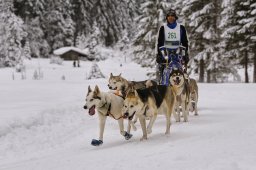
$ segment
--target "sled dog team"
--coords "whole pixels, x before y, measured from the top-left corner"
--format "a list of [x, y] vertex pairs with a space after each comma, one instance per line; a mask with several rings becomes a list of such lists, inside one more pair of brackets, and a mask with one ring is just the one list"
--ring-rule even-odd
[[[92, 90], [89, 85], [86, 97], [86, 104], [84, 105], [84, 109], [89, 109], [89, 115], [93, 116], [97, 109], [99, 120], [99, 138], [91, 141], [91, 145], [98, 146], [103, 144], [103, 135], [105, 127], [105, 123], [108, 116], [118, 122], [120, 134], [128, 141], [132, 136], [130, 132], [132, 127], [136, 131], [135, 123], [139, 120], [142, 130], [142, 136], [139, 140], [145, 140], [152, 131], [153, 126], [158, 114], [164, 114], [166, 118], [166, 127], [165, 134], [170, 134], [171, 118], [172, 113], [177, 123], [180, 122], [183, 115], [184, 122], [188, 122], [188, 117], [189, 111], [194, 113], [194, 115], [198, 115], [197, 107], [198, 95], [198, 87], [196, 82], [193, 78], [185, 79], [183, 72], [174, 69], [169, 78], [171, 86], [159, 85], [153, 80], [137, 81], [128, 81], [120, 75], [114, 76], [111, 72], [108, 86], [110, 90], [115, 90], [115, 93], [111, 92], [102, 92], [97, 85]], [[128, 119], [128, 126], [125, 131], [124, 120]], [[149, 120], [148, 124], [145, 120]], [[182, 111], [182, 115], [181, 115], [180, 110]]]

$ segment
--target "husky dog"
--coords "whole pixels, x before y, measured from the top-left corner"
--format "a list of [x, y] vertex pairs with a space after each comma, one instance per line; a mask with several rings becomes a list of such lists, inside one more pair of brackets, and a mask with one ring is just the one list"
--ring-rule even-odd
[[198, 114], [197, 106], [198, 100], [198, 87], [197, 83], [195, 79], [190, 78], [189, 80], [190, 94], [190, 98], [189, 111], [191, 112], [195, 111], [194, 115], [197, 116]]
[[110, 88], [108, 89], [114, 90], [121, 91], [122, 96], [125, 98], [127, 94], [127, 93], [131, 88], [135, 89], [139, 89], [149, 87], [157, 84], [156, 82], [152, 80], [138, 81], [129, 81], [122, 77], [120, 73], [118, 76], [115, 76], [111, 73], [110, 75], [108, 87]]
[[181, 106], [182, 110], [182, 113], [184, 118], [184, 122], [186, 122], [188, 121], [189, 109], [190, 91], [188, 83], [189, 82], [185, 79], [184, 74], [180, 69], [175, 69], [171, 72], [169, 80], [171, 85], [173, 86], [176, 92], [177, 96], [176, 108], [177, 114], [174, 111], [174, 116], [177, 122], [180, 122], [180, 116], [181, 118], [179, 106]]
[[[171, 114], [173, 111], [176, 100], [176, 95], [174, 92], [173, 87], [169, 86], [159, 85], [156, 86], [152, 86], [148, 88], [133, 90], [135, 91], [129, 91], [124, 101], [124, 103], [122, 111], [123, 115], [129, 119], [129, 123], [131, 122], [134, 115], [138, 116], [141, 126], [143, 134], [140, 140], [148, 139], [147, 138], [147, 134], [150, 134], [152, 131], [152, 127], [156, 119], [158, 112], [165, 113], [166, 117], [166, 130], [165, 134], [169, 134], [170, 132], [170, 127], [171, 123], [170, 120]], [[147, 118], [151, 119], [150, 120], [148, 125], [146, 129], [146, 118]], [[128, 126], [128, 134], [130, 130], [130, 126]]]
[[[109, 87], [109, 89], [115, 90], [117, 91], [116, 94], [123, 96], [124, 100], [125, 99], [128, 93], [128, 91], [136, 89], [140, 89], [145, 88], [152, 86], [156, 86], [157, 84], [157, 82], [153, 80], [135, 81], [129, 81], [121, 76], [121, 74], [115, 76], [111, 73], [110, 75], [108, 87]], [[134, 121], [130, 123], [133, 123], [131, 124], [134, 130], [136, 130], [136, 128], [133, 124], [137, 122], [138, 117], [135, 115]]]
[[101, 92], [98, 87], [97, 85], [96, 85], [94, 90], [92, 91], [89, 85], [88, 90], [88, 92], [86, 98], [86, 103], [84, 107], [84, 109], [89, 109], [89, 115], [93, 116], [95, 113], [95, 107], [98, 113], [99, 121], [100, 132], [99, 135], [99, 140], [93, 139], [91, 143], [92, 145], [97, 146], [103, 144], [103, 135], [107, 116], [109, 116], [113, 118], [118, 121], [120, 132], [125, 138], [127, 140], [129, 139], [133, 136], [124, 131], [123, 118], [122, 114], [123, 98], [120, 97], [112, 93]]

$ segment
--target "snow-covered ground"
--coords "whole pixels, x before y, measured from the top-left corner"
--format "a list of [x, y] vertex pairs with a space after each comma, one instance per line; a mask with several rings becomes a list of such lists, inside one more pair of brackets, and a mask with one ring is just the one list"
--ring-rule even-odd
[[[165, 129], [165, 118], [161, 114], [157, 119], [152, 132], [147, 141], [140, 142], [141, 130], [137, 124], [138, 130], [133, 132], [133, 138], [127, 141], [119, 134], [117, 122], [111, 118], [107, 119], [104, 137], [104, 144], [98, 148], [90, 145], [91, 140], [98, 137], [98, 122], [97, 115], [91, 117], [83, 107], [88, 85], [98, 84], [103, 91], [107, 91], [107, 79], [111, 72], [115, 75], [120, 73], [129, 80], [142, 80], [146, 78], [146, 70], [131, 62], [122, 63], [123, 58], [111, 58], [107, 60], [98, 62], [101, 71], [106, 75], [106, 79], [86, 80], [92, 64], [91, 62], [81, 62], [81, 68], [73, 68], [72, 62], [66, 61], [62, 65], [50, 64], [48, 59], [26, 61], [26, 80], [21, 80], [21, 75], [15, 72], [10, 68], [0, 69], [0, 169], [11, 170], [91, 170], [109, 169], [113, 170], [144, 169], [155, 169], [164, 170], [168, 169], [181, 170], [254, 170], [256, 166], [256, 111], [256, 84], [199, 84], [199, 116], [190, 115], [188, 123], [177, 123], [172, 119], [171, 133], [169, 136], [164, 135]], [[32, 79], [35, 70], [40, 64], [44, 79], [38, 80]], [[61, 79], [65, 75], [65, 80]]]

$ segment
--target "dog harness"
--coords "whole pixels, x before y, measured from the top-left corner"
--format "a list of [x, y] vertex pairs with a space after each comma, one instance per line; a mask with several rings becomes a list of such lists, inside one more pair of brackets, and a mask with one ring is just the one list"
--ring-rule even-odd
[[181, 70], [179, 71], [183, 72], [182, 65], [180, 62], [174, 61], [172, 62], [170, 62], [168, 66], [164, 68], [162, 76], [160, 80], [160, 84], [162, 85], [166, 85], [166, 86], [170, 85], [170, 84], [169, 80], [170, 76], [174, 70]]
[[122, 92], [123, 91], [116, 90], [115, 94], [114, 92], [115, 95], [120, 97], [124, 99], [125, 99], [125, 97]]
[[[107, 103], [107, 102], [103, 104], [100, 108], [102, 108], [103, 111], [103, 107], [104, 108], [108, 108], [107, 109], [106, 115], [104, 116], [110, 116], [116, 120], [118, 120], [124, 117], [122, 116], [118, 117], [120, 118], [115, 118], [115, 117], [111, 112], [111, 103]], [[106, 109], [104, 109], [105, 111]]]

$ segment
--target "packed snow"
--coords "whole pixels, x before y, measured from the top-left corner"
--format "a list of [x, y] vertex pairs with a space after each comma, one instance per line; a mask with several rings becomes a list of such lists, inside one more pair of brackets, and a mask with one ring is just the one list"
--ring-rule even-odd
[[[98, 139], [98, 121], [97, 114], [89, 117], [88, 110], [83, 109], [84, 102], [88, 85], [98, 85], [102, 91], [107, 91], [108, 78], [111, 72], [115, 75], [120, 74], [129, 80], [142, 80], [146, 79], [147, 70], [130, 61], [124, 62], [124, 58], [120, 57], [97, 62], [98, 66], [106, 78], [87, 80], [88, 75], [94, 62], [81, 61], [81, 67], [73, 67], [72, 61], [64, 61], [63, 65], [51, 64], [49, 59], [32, 59], [25, 62], [26, 69], [25, 74], [26, 79], [21, 79], [21, 74], [16, 72], [13, 68], [0, 68], [0, 104], [0, 169], [9, 170], [92, 170], [107, 169], [111, 170], [146, 169], [155, 169], [164, 170], [168, 169], [181, 170], [254, 170], [256, 166], [256, 123], [255, 104], [256, 88], [255, 84], [199, 84], [199, 116], [194, 116], [190, 112], [189, 122], [176, 123], [172, 117], [171, 135], [165, 135], [165, 119], [164, 115], [159, 115], [153, 127], [153, 132], [146, 141], [139, 141], [142, 134], [139, 124], [137, 122], [137, 131], [132, 131], [133, 136], [128, 142], [119, 134], [118, 125], [115, 120], [108, 118], [106, 124], [103, 145], [96, 147], [91, 145], [91, 139]], [[40, 69], [43, 76], [38, 80], [33, 80], [33, 74]]]

